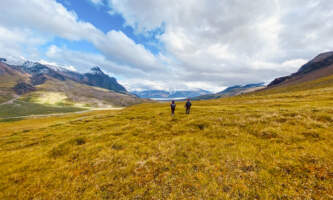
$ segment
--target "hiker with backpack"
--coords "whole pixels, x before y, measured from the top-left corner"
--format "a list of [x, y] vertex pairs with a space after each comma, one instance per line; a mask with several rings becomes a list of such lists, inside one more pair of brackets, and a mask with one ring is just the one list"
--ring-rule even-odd
[[175, 101], [172, 101], [171, 105], [170, 103], [171, 109], [171, 113], [173, 117], [175, 112], [176, 106]]
[[184, 107], [186, 108], [186, 114], [190, 114], [190, 110], [192, 105], [190, 101], [190, 99], [188, 99]]

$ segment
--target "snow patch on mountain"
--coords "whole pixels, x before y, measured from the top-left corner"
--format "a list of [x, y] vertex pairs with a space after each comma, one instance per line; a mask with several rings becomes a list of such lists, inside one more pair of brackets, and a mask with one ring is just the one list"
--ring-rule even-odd
[[8, 65], [22, 65], [28, 60], [26, 59], [22, 56], [18, 57], [7, 57], [3, 59], [7, 60], [3, 63], [6, 63]]
[[42, 64], [56, 71], [61, 72], [71, 71], [75, 72], [77, 71], [75, 67], [70, 65], [68, 66], [61, 66], [56, 63], [52, 62], [49, 62], [44, 60], [40, 60], [40, 61], [37, 62], [41, 64]]

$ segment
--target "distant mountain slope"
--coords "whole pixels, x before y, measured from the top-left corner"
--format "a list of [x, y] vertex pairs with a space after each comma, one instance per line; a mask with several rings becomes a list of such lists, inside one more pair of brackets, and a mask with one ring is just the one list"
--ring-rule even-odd
[[333, 74], [333, 52], [326, 52], [328, 53], [323, 53], [319, 55], [312, 60], [301, 67], [297, 72], [292, 74], [288, 76], [278, 78], [274, 80], [268, 85], [268, 89], [274, 87], [301, 83], [318, 79]]
[[59, 94], [63, 94], [67, 97], [65, 102], [70, 102], [76, 104], [86, 104], [93, 107], [107, 107], [111, 105], [116, 107], [120, 107], [125, 106], [136, 104], [142, 102], [142, 100], [132, 95], [127, 94], [119, 93], [109, 90], [102, 88], [90, 86], [76, 82], [71, 80], [61, 81], [56, 79], [50, 78], [43, 84], [36, 87], [38, 92], [33, 92], [30, 96], [38, 101], [40, 99], [46, 94], [51, 92]]
[[[0, 63], [0, 77], [1, 75], [0, 83], [13, 83], [19, 80], [25, 80], [29, 77], [22, 73], [13, 69], [6, 64], [1, 62]], [[0, 86], [2, 86], [1, 84]]]
[[200, 89], [196, 89], [198, 90], [178, 91], [170, 92], [162, 90], [153, 90], [137, 91], [133, 91], [132, 93], [142, 98], [190, 98], [202, 95], [211, 94], [211, 92], [204, 90]]
[[36, 62], [27, 61], [21, 65], [9, 65], [13, 68], [24, 73], [32, 74], [32, 80], [31, 78], [33, 84], [42, 84], [46, 80], [45, 77], [46, 75], [52, 77], [61, 81], [70, 80], [84, 84], [103, 88], [117, 92], [123, 93], [127, 93], [126, 89], [121, 85], [117, 81], [115, 78], [111, 77], [106, 74], [98, 67], [93, 67], [89, 73], [82, 74], [62, 68], [57, 66], [46, 65]]
[[95, 86], [107, 89], [112, 90], [117, 92], [126, 93], [127, 91], [123, 86], [118, 83], [116, 79], [107, 75], [98, 67], [95, 67], [91, 69], [91, 72], [87, 73], [84, 74], [85, 77], [83, 82], [84, 82], [89, 85], [94, 86]]
[[175, 91], [175, 92], [170, 94], [169, 98], [183, 98], [181, 97], [191, 98], [203, 95], [212, 94], [211, 92], [205, 90], [199, 89], [198, 90], [188, 91]]
[[251, 92], [265, 88], [264, 83], [256, 83], [252, 84], [248, 84], [243, 86], [239, 85], [229, 87], [222, 91], [215, 94], [204, 95], [193, 98], [193, 100], [201, 100], [214, 99], [223, 97], [227, 97], [234, 96]]
[[[34, 62], [26, 62], [21, 65], [6, 65], [6, 59], [2, 59], [0, 62], [0, 104], [14, 98], [18, 95], [20, 95], [22, 100], [35, 103], [42, 102], [41, 99], [54, 99], [55, 105], [75, 106], [86, 107], [115, 107], [126, 106], [142, 102], [143, 101], [134, 95], [127, 93], [126, 89], [117, 82], [116, 79], [107, 75], [98, 67], [94, 67], [91, 72], [82, 74], [65, 69], [60, 67], [41, 64]], [[57, 100], [57, 96], [63, 98]]]
[[168, 91], [160, 90], [146, 90], [144, 91], [132, 91], [131, 93], [136, 95], [142, 98], [168, 98], [170, 94]]
[[0, 103], [6, 102], [7, 101], [15, 97], [16, 95], [14, 89], [13, 89], [19, 82], [23, 82], [29, 80], [29, 76], [19, 72], [11, 68], [7, 65], [4, 63], [0, 62]]

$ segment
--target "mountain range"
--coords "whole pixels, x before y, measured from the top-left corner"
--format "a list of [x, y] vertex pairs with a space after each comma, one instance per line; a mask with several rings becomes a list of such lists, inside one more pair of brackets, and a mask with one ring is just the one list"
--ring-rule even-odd
[[209, 94], [196, 97], [193, 98], [193, 100], [201, 100], [214, 99], [218, 98], [234, 96], [243, 94], [251, 92], [265, 88], [265, 84], [263, 83], [251, 83], [253, 84], [241, 85], [237, 85], [229, 87], [222, 91], [214, 94]]
[[23, 96], [26, 98], [32, 99], [50, 98], [46, 95], [53, 94], [62, 95], [67, 103], [79, 104], [87, 106], [99, 107], [110, 106], [117, 107], [130, 105], [142, 102], [142, 100], [128, 92], [123, 86], [118, 83], [116, 79], [106, 74], [98, 67], [94, 67], [88, 72], [83, 74], [60, 67], [56, 66], [43, 64], [36, 62], [27, 61], [19, 65], [10, 65], [5, 58], [0, 58], [0, 103], [2, 101], [11, 99], [16, 96]]
[[267, 87], [262, 83], [239, 85], [229, 87], [222, 91], [214, 94], [208, 91], [199, 89], [186, 91], [176, 91], [172, 92], [161, 90], [157, 90], [135, 91], [130, 93], [114, 78], [108, 75], [99, 67], [93, 67], [88, 73], [80, 73], [57, 66], [35, 62], [28, 61], [17, 64], [10, 63], [4, 58], [0, 58], [0, 111], [7, 110], [2, 116], [7, 116], [15, 111], [22, 110], [35, 110], [36, 104], [41, 105], [48, 105], [48, 107], [39, 108], [44, 110], [41, 113], [54, 111], [54, 107], [60, 106], [86, 109], [87, 108], [97, 108], [120, 107], [136, 104], [147, 100], [141, 98], [175, 98], [189, 98], [196, 100], [213, 99], [238, 95], [254, 92], [274, 91], [276, 87], [281, 92], [279, 88], [292, 85], [302, 87], [301, 83], [311, 81], [328, 76], [333, 74], [333, 52], [327, 52], [319, 55], [304, 65], [296, 72], [290, 75], [274, 79]]
[[212, 94], [211, 92], [205, 90], [199, 89], [195, 89], [197, 90], [185, 90], [175, 91], [171, 92], [163, 90], [151, 90], [137, 91], [133, 91], [132, 93], [142, 98], [156, 99], [161, 98], [169, 99], [170, 98], [190, 98], [203, 95]]
[[61, 67], [49, 65], [42, 64], [38, 62], [25, 61], [22, 65], [8, 65], [11, 67], [21, 72], [26, 73], [32, 75], [31, 80], [32, 85], [38, 85], [42, 84], [47, 80], [47, 76], [54, 78], [61, 81], [70, 80], [87, 85], [94, 86], [110, 90], [121, 93], [127, 93], [127, 90], [123, 86], [118, 83], [116, 79], [105, 74], [99, 67], [95, 67], [91, 68], [90, 72], [82, 74], [77, 72], [72, 71]]
[[333, 51], [320, 54], [302, 66], [300, 68], [298, 71], [287, 76], [281, 77], [275, 79], [270, 83], [266, 87], [264, 83], [248, 84], [243, 86], [239, 85], [233, 86], [215, 94], [204, 95], [193, 98], [193, 100], [200, 100], [213, 99], [225, 97], [233, 96], [259, 91], [265, 91], [273, 89], [273, 88], [289, 86], [290, 85], [297, 85], [297, 84], [315, 80], [324, 77], [328, 76], [333, 74]]

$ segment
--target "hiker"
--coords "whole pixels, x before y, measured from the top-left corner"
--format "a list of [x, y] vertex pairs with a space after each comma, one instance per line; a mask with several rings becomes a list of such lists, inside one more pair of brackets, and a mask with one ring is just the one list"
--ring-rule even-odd
[[174, 99], [170, 105], [171, 107], [171, 113], [173, 117], [174, 115], [174, 114], [176, 107], [176, 106]]
[[184, 107], [186, 108], [186, 114], [190, 114], [191, 105], [192, 105], [189, 98], [188, 100], [187, 98], [187, 101]]

